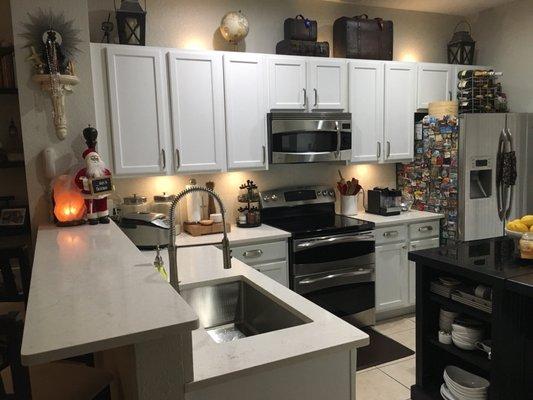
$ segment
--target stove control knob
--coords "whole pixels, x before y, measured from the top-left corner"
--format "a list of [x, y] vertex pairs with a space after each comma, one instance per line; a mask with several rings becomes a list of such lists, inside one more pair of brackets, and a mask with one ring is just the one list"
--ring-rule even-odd
[[321, 196], [322, 194], [322, 192], [318, 190], [317, 190], [316, 194], [318, 195], [316, 196]]
[[273, 201], [277, 201], [278, 200], [278, 196], [274, 194], [271, 196], [271, 200]]
[[328, 192], [329, 196], [333, 197], [335, 193], [333, 192], [335, 191], [331, 190]]
[[271, 198], [270, 197], [265, 195], [264, 197], [263, 195], [263, 201], [265, 202], [269, 202]]
[[323, 196], [327, 196], [328, 195], [328, 191], [327, 190], [323, 190], [322, 193]]

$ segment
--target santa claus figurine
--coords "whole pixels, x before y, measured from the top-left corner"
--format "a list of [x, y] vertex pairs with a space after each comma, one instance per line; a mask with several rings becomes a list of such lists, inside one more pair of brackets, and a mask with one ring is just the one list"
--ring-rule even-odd
[[107, 203], [107, 196], [111, 190], [101, 191], [94, 189], [102, 186], [93, 184], [94, 180], [106, 181], [100, 178], [111, 177], [111, 173], [105, 166], [99, 155], [94, 148], [89, 148], [83, 152], [83, 156], [86, 166], [78, 171], [75, 177], [75, 184], [80, 188], [85, 199], [88, 224], [95, 225], [99, 223], [109, 224], [109, 215]]

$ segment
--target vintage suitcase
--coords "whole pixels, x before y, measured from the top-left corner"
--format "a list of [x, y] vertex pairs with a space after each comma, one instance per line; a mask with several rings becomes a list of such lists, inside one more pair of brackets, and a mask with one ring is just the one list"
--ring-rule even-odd
[[333, 31], [334, 46], [333, 51], [334, 57], [385, 60], [392, 60], [393, 56], [393, 21], [385, 21], [379, 18], [368, 19], [368, 15], [364, 14], [353, 18], [347, 17], [341, 17], [334, 22]]
[[317, 22], [312, 20], [307, 19], [300, 14], [294, 18], [289, 18], [285, 19], [284, 24], [284, 40], [300, 40], [311, 41], [316, 42], [317, 38]]
[[284, 40], [277, 43], [276, 48], [276, 54], [293, 55], [310, 56], [325, 57], [329, 57], [329, 42], [312, 42], [308, 41], [288, 40]]

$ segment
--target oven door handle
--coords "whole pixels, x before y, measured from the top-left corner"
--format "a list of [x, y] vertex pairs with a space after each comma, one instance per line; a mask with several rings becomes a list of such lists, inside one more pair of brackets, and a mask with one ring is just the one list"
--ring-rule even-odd
[[348, 243], [366, 241], [374, 241], [375, 239], [371, 233], [366, 235], [348, 236], [340, 237], [320, 238], [296, 244], [295, 252], [301, 251], [315, 247], [328, 245], [331, 244], [344, 243]]
[[375, 282], [374, 273], [375, 271], [373, 267], [369, 267], [367, 266], [344, 272], [337, 272], [321, 275], [323, 276], [305, 278], [299, 281], [298, 280], [294, 281], [294, 289], [296, 293], [304, 295], [311, 292], [345, 285]]
[[374, 271], [371, 269], [366, 269], [362, 268], [356, 271], [330, 274], [316, 278], [308, 278], [303, 280], [298, 283], [301, 285], [308, 285], [323, 281], [325, 281], [340, 278], [350, 277], [370, 274]]

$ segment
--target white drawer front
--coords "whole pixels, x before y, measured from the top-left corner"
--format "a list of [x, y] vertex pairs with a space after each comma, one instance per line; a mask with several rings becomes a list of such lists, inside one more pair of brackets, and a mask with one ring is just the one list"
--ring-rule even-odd
[[391, 243], [405, 241], [407, 237], [407, 229], [405, 225], [399, 225], [395, 226], [392, 226], [375, 229], [376, 245], [388, 243]]
[[409, 225], [409, 235], [411, 240], [421, 239], [426, 238], [435, 237], [439, 236], [439, 232], [440, 224], [439, 220], [432, 221], [424, 222]]
[[245, 246], [231, 247], [232, 251], [232, 256], [249, 265], [259, 264], [263, 264], [270, 261], [279, 260], [285, 260], [287, 253], [287, 241], [278, 241], [274, 242], [248, 245]]
[[254, 267], [259, 271], [272, 279], [285, 286], [288, 287], [288, 268], [287, 261], [277, 261], [279, 262], [270, 263], [261, 265]]

